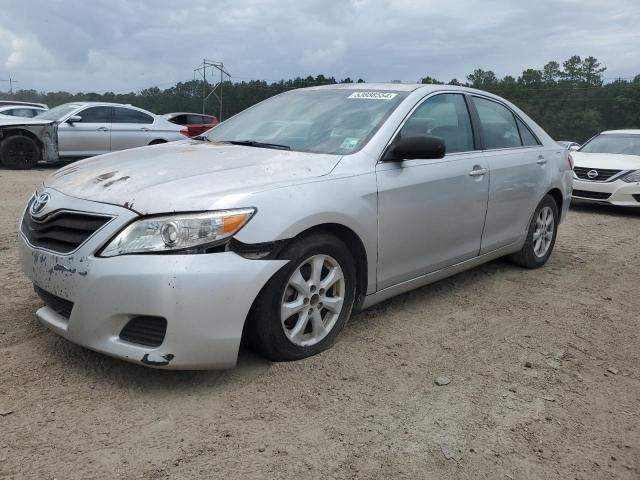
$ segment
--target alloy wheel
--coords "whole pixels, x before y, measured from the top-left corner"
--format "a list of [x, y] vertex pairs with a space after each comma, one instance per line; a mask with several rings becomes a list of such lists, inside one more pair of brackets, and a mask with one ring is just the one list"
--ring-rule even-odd
[[345, 280], [343, 271], [338, 262], [331, 255], [318, 254], [311, 257], [302, 262], [292, 273], [286, 285], [281, 304], [281, 322], [286, 336], [293, 344], [304, 347], [314, 345], [323, 340], [330, 332], [338, 321], [343, 307], [345, 296]]
[[555, 221], [553, 212], [551, 208], [545, 205], [540, 211], [536, 219], [535, 227], [533, 235], [533, 250], [535, 255], [539, 258], [544, 257], [548, 252], [553, 240], [555, 225]]

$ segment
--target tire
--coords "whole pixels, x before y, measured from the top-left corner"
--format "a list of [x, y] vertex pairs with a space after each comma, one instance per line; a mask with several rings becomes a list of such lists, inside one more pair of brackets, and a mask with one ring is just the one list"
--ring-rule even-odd
[[[329, 234], [320, 233], [292, 241], [279, 257], [291, 260], [269, 280], [254, 302], [247, 327], [247, 336], [253, 348], [271, 361], [288, 361], [302, 359], [319, 353], [331, 347], [350, 316], [355, 298], [356, 286], [356, 269], [349, 250], [341, 240]], [[321, 263], [320, 282], [311, 277]], [[291, 316], [284, 314], [286, 306]]]
[[150, 142], [149, 145], [157, 145], [167, 143], [166, 140], [161, 139], [157, 139]]
[[35, 168], [41, 157], [40, 149], [36, 142], [27, 136], [19, 135], [14, 135], [5, 139], [0, 146], [0, 160], [4, 166], [10, 169], [22, 170]]
[[[557, 235], [559, 217], [557, 204], [551, 195], [546, 195], [538, 205], [531, 220], [528, 231], [526, 240], [522, 250], [508, 257], [512, 262], [523, 267], [532, 269], [542, 267], [548, 260], [553, 250]], [[547, 225], [542, 231], [544, 220], [549, 218], [551, 214], [551, 230], [548, 224], [549, 220], [545, 220]]]

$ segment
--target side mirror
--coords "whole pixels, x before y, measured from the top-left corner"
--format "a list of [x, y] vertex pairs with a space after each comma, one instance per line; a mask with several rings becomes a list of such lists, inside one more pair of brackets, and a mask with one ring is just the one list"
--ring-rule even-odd
[[385, 161], [398, 161], [414, 159], [439, 159], [444, 157], [446, 152], [446, 145], [442, 138], [434, 136], [411, 136], [398, 138], [394, 144], [390, 147], [385, 156]]
[[580, 149], [580, 145], [572, 144], [574, 145], [570, 145], [569, 150], [570, 152], [574, 152]]
[[73, 115], [67, 119], [67, 122], [72, 124], [73, 123], [80, 122], [82, 121], [82, 117], [78, 115]]

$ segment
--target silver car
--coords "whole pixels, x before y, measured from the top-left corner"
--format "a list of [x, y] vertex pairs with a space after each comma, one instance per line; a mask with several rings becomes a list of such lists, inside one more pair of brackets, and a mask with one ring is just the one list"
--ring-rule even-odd
[[87, 157], [132, 148], [185, 139], [186, 133], [180, 133], [183, 128], [168, 121], [162, 117], [142, 109], [129, 105], [113, 103], [83, 102], [62, 104], [39, 115], [35, 118], [55, 121], [58, 125], [58, 148], [60, 157]]
[[296, 360], [321, 352], [333, 344], [352, 312], [504, 255], [528, 269], [543, 266], [552, 252], [558, 227], [569, 207], [573, 180], [567, 153], [521, 110], [495, 95], [473, 89], [443, 85], [355, 84], [301, 89], [275, 96], [225, 121], [199, 139], [121, 152], [74, 163], [49, 177], [28, 202], [19, 228], [22, 266], [45, 305], [35, 313], [44, 325], [66, 338], [94, 350], [148, 366], [181, 369], [227, 368], [235, 365], [242, 338], [271, 360]]

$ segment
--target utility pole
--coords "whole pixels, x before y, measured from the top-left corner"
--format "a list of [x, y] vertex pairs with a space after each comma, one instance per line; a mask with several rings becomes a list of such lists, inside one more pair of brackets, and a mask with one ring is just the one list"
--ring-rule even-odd
[[[194, 69], [194, 79], [196, 78], [196, 74], [199, 74], [202, 79], [203, 84], [202, 99], [202, 113], [205, 114], [206, 100], [212, 95], [219, 101], [219, 116], [218, 120], [222, 122], [222, 108], [223, 102], [222, 87], [225, 75], [230, 80], [230, 74], [224, 70], [224, 64], [221, 62], [204, 59], [198, 67]], [[207, 69], [210, 69], [212, 75], [218, 70], [220, 74], [219, 80], [213, 86], [211, 90], [207, 93], [208, 86], [207, 79]]]
[[5, 79], [0, 80], [0, 81], [9, 83], [9, 91], [10, 95], [13, 95], [13, 83], [19, 83], [11, 77], [12, 76], [9, 76], [9, 80]]

